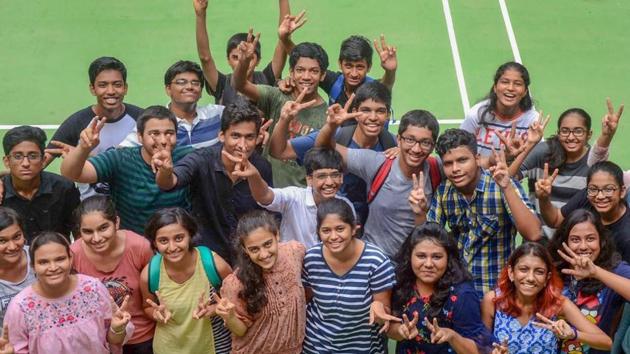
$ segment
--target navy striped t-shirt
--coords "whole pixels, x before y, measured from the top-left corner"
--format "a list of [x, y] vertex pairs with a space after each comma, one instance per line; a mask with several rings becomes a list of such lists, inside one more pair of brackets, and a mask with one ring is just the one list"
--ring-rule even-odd
[[379, 325], [368, 325], [370, 307], [374, 294], [389, 290], [395, 285], [395, 276], [394, 269], [390, 261], [378, 247], [366, 242], [363, 252], [356, 264], [345, 274], [341, 276], [334, 273], [324, 259], [321, 243], [311, 248], [305, 254], [302, 281], [304, 286], [312, 289], [314, 298], [307, 304], [306, 334], [303, 346], [303, 353], [384, 353], [386, 349], [384, 338], [378, 334]]

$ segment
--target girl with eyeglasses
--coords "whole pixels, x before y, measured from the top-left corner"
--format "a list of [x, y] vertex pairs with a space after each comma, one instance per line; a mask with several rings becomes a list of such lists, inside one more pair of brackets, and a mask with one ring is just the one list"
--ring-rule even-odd
[[[617, 328], [624, 302], [630, 300], [630, 265], [622, 261], [615, 251], [614, 244], [608, 233], [595, 213], [582, 209], [578, 209], [570, 214], [563, 222], [556, 232], [549, 246], [550, 253], [554, 259], [554, 264], [562, 274], [564, 285], [563, 295], [575, 303], [588, 320], [594, 323], [603, 331], [612, 337]], [[566, 340], [561, 345], [561, 353], [572, 353], [576, 352], [593, 354], [605, 352], [591, 348], [577, 340]]]
[[623, 183], [623, 172], [619, 166], [610, 161], [601, 161], [591, 166], [587, 174], [587, 187], [574, 195], [563, 207], [558, 208], [553, 205], [551, 198], [553, 182], [557, 175], [557, 171], [550, 175], [547, 168], [544, 169], [543, 178], [536, 181], [535, 192], [538, 199], [542, 218], [547, 225], [554, 228], [559, 227], [564, 220], [570, 213], [577, 209], [583, 208], [598, 214], [605, 229], [609, 231], [618, 251], [622, 256], [623, 260], [630, 261], [630, 240], [627, 236], [627, 232], [630, 228], [630, 214], [625, 200], [626, 188]]

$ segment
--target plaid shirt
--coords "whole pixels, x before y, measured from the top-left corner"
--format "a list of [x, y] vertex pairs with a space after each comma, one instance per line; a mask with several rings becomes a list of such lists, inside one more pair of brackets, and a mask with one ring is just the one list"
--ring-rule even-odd
[[[517, 232], [509, 207], [503, 196], [501, 188], [493, 179], [489, 172], [482, 169], [479, 181], [470, 201], [449, 181], [441, 184], [433, 197], [431, 207], [427, 215], [427, 221], [436, 222], [443, 226], [447, 225], [457, 241], [462, 259], [472, 274], [476, 290], [480, 295], [494, 289], [500, 271], [515, 247], [515, 236]], [[531, 211], [532, 207], [521, 185], [513, 180], [513, 186]]]

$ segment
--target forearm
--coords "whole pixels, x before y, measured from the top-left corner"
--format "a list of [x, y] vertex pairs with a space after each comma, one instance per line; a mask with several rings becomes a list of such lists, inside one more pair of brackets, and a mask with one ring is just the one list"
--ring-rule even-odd
[[277, 43], [275, 48], [274, 53], [272, 60], [272, 70], [276, 79], [279, 80], [282, 76], [282, 72], [286, 63], [287, 55], [288, 51], [285, 48], [284, 41], [280, 38]]
[[454, 331], [454, 334], [452, 340], [448, 342], [451, 347], [456, 353], [461, 354], [477, 354], [478, 350], [477, 346], [474, 341], [468, 338], [463, 337], [458, 333]]
[[538, 198], [539, 203], [540, 213], [545, 224], [552, 228], [558, 228], [563, 219], [561, 211], [553, 206], [549, 197], [545, 197], [543, 198]]
[[607, 134], [600, 134], [596, 142], [597, 146], [599, 146], [603, 148], [608, 148], [614, 136], [615, 135]]
[[211, 91], [215, 92], [218, 80], [218, 72], [210, 50], [209, 39], [206, 26], [206, 16], [205, 13], [202, 15], [196, 15], [196, 40], [198, 55], [202, 66], [203, 72]]
[[109, 330], [108, 328], [107, 339], [109, 344], [115, 345], [119, 345], [123, 344], [126, 336], [126, 326], [121, 329], [113, 328], [111, 326]]
[[177, 176], [174, 174], [172, 169], [159, 168], [156, 174], [156, 183], [161, 190], [166, 191], [173, 189], [177, 183]]
[[268, 205], [272, 203], [274, 199], [274, 194], [266, 182], [258, 172], [255, 175], [248, 177], [248, 183], [252, 195], [255, 200], [262, 205]]
[[237, 318], [236, 316], [231, 316], [233, 317], [228, 318], [225, 322], [226, 327], [234, 334], [239, 337], [241, 337], [245, 335], [248, 329], [244, 322]]
[[598, 140], [595, 145], [590, 148], [589, 153], [587, 159], [587, 164], [589, 167], [596, 163], [597, 162], [601, 161], [605, 161], [607, 160], [609, 155], [609, 151], [608, 147], [604, 147], [599, 144]]
[[91, 150], [80, 146], [77, 147], [69, 152], [65, 159], [63, 159], [60, 167], [60, 171], [63, 176], [73, 181], [78, 181], [82, 174], [83, 169], [88, 158]]
[[418, 226], [424, 224], [426, 221], [426, 212], [424, 213], [418, 214], [414, 213], [414, 220], [415, 226]]
[[531, 144], [527, 143], [526, 146], [525, 150], [518, 155], [516, 157], [509, 166], [508, 169], [509, 175], [510, 177], [514, 177], [518, 175], [519, 173], [520, 168], [522, 164], [526, 158], [536, 145], [537, 144]]
[[318, 134], [315, 143], [314, 147], [327, 147], [335, 150], [336, 144], [334, 137], [337, 127], [330, 124], [331, 123], [326, 123], [321, 129]]
[[540, 239], [541, 235], [541, 226], [538, 218], [527, 206], [523, 201], [512, 183], [509, 183], [507, 187], [503, 189], [504, 197], [509, 207], [518, 232], [527, 240], [532, 241], [536, 241]]
[[288, 120], [281, 117], [278, 121], [271, 134], [269, 148], [270, 146], [270, 155], [275, 158], [283, 160], [292, 159], [296, 158], [294, 150], [292, 156], [294, 157], [287, 156], [285, 155], [290, 155], [288, 150], [293, 150], [288, 148], [290, 145], [287, 141], [287, 134], [289, 122]]
[[385, 72], [383, 76], [380, 81], [384, 85], [391, 91], [393, 88], [395, 82], [396, 70], [385, 70]]
[[587, 344], [591, 347], [595, 349], [604, 350], [610, 350], [612, 346], [612, 342], [611, 338], [601, 331], [593, 333], [578, 330], [578, 335], [576, 340], [585, 344]]
[[596, 270], [593, 278], [594, 278], [602, 282], [605, 286], [609, 288], [619, 295], [623, 297], [626, 301], [630, 301], [630, 279], [621, 276], [610, 271], [605, 270], [598, 266], [595, 266]]

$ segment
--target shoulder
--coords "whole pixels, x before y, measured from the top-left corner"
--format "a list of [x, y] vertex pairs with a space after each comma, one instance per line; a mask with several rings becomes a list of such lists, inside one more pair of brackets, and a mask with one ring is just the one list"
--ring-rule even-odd
[[198, 106], [197, 109], [198, 114], [204, 118], [205, 119], [213, 118], [218, 116], [220, 118], [221, 115], [225, 107], [226, 106], [214, 104], [207, 104], [209, 105], [202, 106]]
[[75, 184], [73, 182], [66, 178], [60, 175], [50, 172], [46, 171], [42, 171], [42, 176], [41, 174], [42, 179], [45, 179], [49, 181], [56, 188], [60, 188], [73, 189], [75, 188]]
[[72, 114], [63, 122], [62, 122], [61, 126], [70, 125], [79, 125], [81, 129], [87, 126], [91, 121], [94, 118], [95, 114], [92, 109], [92, 105], [82, 109]]
[[485, 99], [481, 101], [472, 106], [466, 113], [466, 119], [474, 119], [474, 118], [478, 119], [482, 111], [487, 107], [488, 107], [490, 102], [489, 99]]
[[294, 240], [290, 240], [290, 241], [283, 243], [280, 244], [281, 250], [283, 250], [286, 252], [290, 252], [294, 257], [295, 255], [295, 259], [301, 260], [304, 258], [306, 251], [306, 247], [300, 242]]
[[133, 118], [134, 118], [134, 120], [138, 118], [140, 114], [144, 111], [143, 109], [135, 105], [127, 103], [125, 103], [125, 110], [127, 114]]
[[372, 261], [378, 264], [385, 263], [385, 262], [390, 263], [389, 259], [381, 248], [369, 242], [365, 241], [365, 248], [362, 257], [363, 259]]
[[137, 250], [142, 250], [148, 248], [150, 249], [151, 247], [149, 240], [142, 236], [130, 230], [121, 230], [125, 232], [125, 236], [128, 247], [134, 251]]

